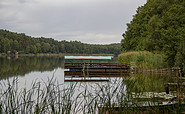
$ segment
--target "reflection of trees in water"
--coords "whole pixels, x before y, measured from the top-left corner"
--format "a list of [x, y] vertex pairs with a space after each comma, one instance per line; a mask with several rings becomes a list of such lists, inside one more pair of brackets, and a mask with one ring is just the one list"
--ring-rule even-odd
[[174, 78], [170, 76], [163, 75], [151, 74], [131, 74], [130, 77], [128, 77], [126, 82], [127, 86], [130, 90], [132, 92], [140, 93], [141, 92], [158, 92], [165, 91], [164, 88], [164, 83], [173, 82], [174, 82]]
[[51, 71], [55, 69], [55, 68], [59, 68], [59, 67], [63, 68], [64, 66], [64, 61], [63, 57], [57, 57], [51, 56], [53, 57], [19, 57], [18, 59], [14, 60], [13, 59], [9, 60], [5, 58], [0, 58], [0, 79], [8, 78], [8, 77], [20, 75], [20, 76], [24, 76], [27, 72], [28, 73], [35, 71]]

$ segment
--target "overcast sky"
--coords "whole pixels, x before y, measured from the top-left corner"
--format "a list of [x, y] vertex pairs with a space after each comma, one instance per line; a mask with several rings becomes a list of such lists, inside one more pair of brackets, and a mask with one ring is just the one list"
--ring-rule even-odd
[[42, 36], [48, 38], [53, 38], [60, 41], [65, 40], [69, 41], [72, 40], [77, 40], [86, 43], [100, 44], [119, 43], [122, 38], [122, 34], [126, 29], [126, 24], [130, 22], [138, 7], [144, 5], [147, 0], [0, 0], [0, 29], [6, 29], [14, 32], [23, 33], [30, 36], [36, 37], [40, 37]]

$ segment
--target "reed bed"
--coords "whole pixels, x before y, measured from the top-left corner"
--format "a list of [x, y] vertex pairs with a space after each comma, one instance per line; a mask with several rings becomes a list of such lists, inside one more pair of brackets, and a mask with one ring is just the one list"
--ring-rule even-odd
[[165, 61], [165, 55], [163, 54], [152, 53], [147, 51], [134, 51], [132, 52], [127, 52], [123, 53], [118, 56], [118, 61], [121, 63], [131, 63], [132, 66], [135, 67], [143, 69], [151, 69], [166, 68], [167, 66], [166, 62]]
[[[19, 88], [18, 83], [18, 78], [14, 78], [12, 81], [8, 81], [1, 84], [0, 97], [0, 113], [21, 114], [27, 114], [31, 113], [40, 114], [46, 114], [44, 113], [51, 114], [103, 114], [108, 113], [112, 114], [117, 113], [129, 113], [127, 112], [136, 113], [141, 112], [141, 107], [136, 100], [133, 100], [132, 92], [132, 87], [134, 87], [134, 80], [132, 83], [131, 81], [127, 82], [124, 78], [119, 78], [113, 79], [111, 83], [77, 83], [61, 84], [56, 81], [53, 77], [46, 82], [34, 81], [29, 89], [25, 88]], [[157, 108], [155, 110], [149, 107], [143, 110], [147, 112], [160, 112]], [[175, 110], [171, 110], [171, 109], [167, 107], [168, 111], [173, 112], [180, 112], [184, 110], [180, 107]], [[156, 103], [159, 99], [155, 99]], [[151, 101], [146, 101], [149, 103]]]

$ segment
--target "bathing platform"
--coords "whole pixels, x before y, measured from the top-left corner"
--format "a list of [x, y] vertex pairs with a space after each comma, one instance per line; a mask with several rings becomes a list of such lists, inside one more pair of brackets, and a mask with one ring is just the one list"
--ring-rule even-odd
[[[130, 64], [124, 63], [112, 63], [112, 61], [111, 61], [113, 57], [111, 56], [65, 56], [65, 60], [64, 67], [65, 71], [64, 72], [65, 82], [109, 82], [109, 80], [105, 79], [107, 80], [98, 79], [98, 78], [117, 77], [121, 77], [129, 74], [130, 72]], [[73, 79], [76, 78], [78, 79]], [[96, 79], [91, 79], [94, 78]]]
[[130, 64], [116, 63], [65, 63], [64, 68], [68, 70], [65, 71], [65, 76], [71, 76], [75, 77], [76, 76], [81, 77], [85, 76], [92, 77], [118, 77], [129, 74], [130, 72]]

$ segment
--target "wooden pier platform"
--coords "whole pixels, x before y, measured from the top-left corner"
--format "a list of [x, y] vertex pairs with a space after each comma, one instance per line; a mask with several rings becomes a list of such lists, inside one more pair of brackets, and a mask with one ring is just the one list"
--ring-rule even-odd
[[92, 83], [99, 82], [110, 82], [110, 80], [102, 79], [104, 80], [100, 79], [102, 80], [98, 79], [80, 79], [82, 80], [76, 79], [65, 79], [64, 82], [88, 82]]
[[[157, 102], [152, 103], [148, 102], [144, 103], [140, 102], [139, 103], [131, 105], [127, 104], [122, 106], [99, 106], [98, 109], [98, 113], [105, 114], [111, 114], [109, 113], [118, 114], [122, 114], [120, 113], [127, 114], [133, 114], [137, 113], [142, 114], [153, 114], [158, 113], [163, 114], [167, 113], [165, 114], [170, 114], [175, 112], [178, 110], [183, 114], [185, 113], [185, 105], [184, 103], [178, 104], [180, 103], [174, 103], [162, 102], [162, 104], [161, 104]], [[180, 106], [181, 108], [181, 110], [179, 110]], [[174, 111], [175, 109], [176, 111]]]
[[185, 88], [185, 82], [183, 83], [178, 83], [180, 84], [176, 83], [165, 83], [165, 85], [170, 86], [184, 86]]
[[64, 69], [122, 69], [129, 70], [130, 68], [130, 64], [124, 63], [64, 63]]
[[108, 72], [102, 71], [87, 71], [89, 72], [77, 71], [72, 72], [68, 71], [65, 71], [64, 74], [65, 78], [66, 76], [77, 77], [85, 77], [83, 76], [90, 77], [116, 77], [127, 76], [130, 74], [126, 72], [120, 72], [122, 71], [118, 72], [110, 72], [106, 71]]
[[80, 77], [86, 76], [89, 77], [118, 77], [128, 75], [130, 72], [130, 64], [116, 63], [65, 63], [64, 68], [69, 70], [64, 72], [65, 76]]

